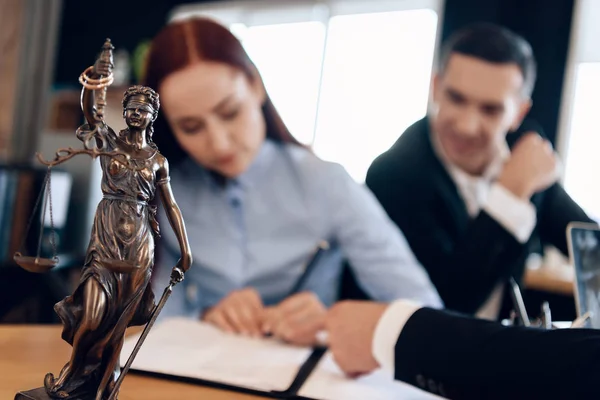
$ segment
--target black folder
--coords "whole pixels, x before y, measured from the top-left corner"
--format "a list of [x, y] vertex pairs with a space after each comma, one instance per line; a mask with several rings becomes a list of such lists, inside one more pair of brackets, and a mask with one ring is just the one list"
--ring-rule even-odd
[[134, 369], [130, 369], [130, 373], [146, 376], [177, 381], [237, 392], [247, 394], [262, 396], [268, 398], [284, 400], [320, 400], [313, 398], [298, 395], [299, 391], [314, 369], [327, 349], [322, 347], [316, 347], [306, 361], [299, 369], [291, 385], [285, 391], [265, 391], [252, 389], [234, 385], [218, 382], [202, 379], [162, 373]]
[[[301, 351], [307, 351], [308, 357], [299, 365], [292, 382], [285, 390], [259, 390], [251, 387], [207, 379], [196, 376], [190, 376], [173, 371], [172, 373], [160, 371], [168, 368], [161, 364], [160, 355], [153, 356], [160, 351], [165, 351], [164, 346], [172, 345], [168, 339], [173, 334], [180, 335], [184, 332], [198, 337], [198, 345], [208, 348], [212, 338], [218, 347], [230, 343], [237, 346], [237, 341], [252, 340], [247, 338], [235, 338], [223, 339], [223, 335], [227, 334], [219, 332], [218, 337], [215, 332], [216, 328], [210, 327], [205, 324], [180, 318], [175, 318], [156, 325], [150, 332], [131, 367], [129, 373], [155, 377], [196, 384], [244, 393], [258, 395], [269, 398], [291, 400], [318, 400], [300, 396], [297, 394], [327, 350], [325, 347], [316, 347], [312, 349], [302, 349]], [[131, 350], [137, 341], [139, 334], [126, 340], [121, 357], [121, 364], [124, 365]], [[174, 351], [183, 354], [182, 347], [176, 347]], [[181, 344], [181, 346], [193, 347], [194, 343]], [[147, 360], [153, 357], [151, 362], [137, 359], [141, 356]], [[181, 337], [178, 341], [189, 340], [189, 337]], [[136, 361], [141, 361], [142, 367], [136, 366]], [[162, 362], [166, 364], [174, 362], [171, 360]], [[250, 352], [247, 357], [253, 357]], [[259, 361], [256, 368], [260, 368]], [[160, 336], [160, 339], [152, 334]]]

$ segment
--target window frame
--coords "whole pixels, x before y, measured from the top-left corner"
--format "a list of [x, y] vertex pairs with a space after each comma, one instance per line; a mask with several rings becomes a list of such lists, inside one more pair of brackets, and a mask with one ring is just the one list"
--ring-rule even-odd
[[[331, 19], [340, 16], [401, 11], [405, 11], [429, 9], [438, 14], [431, 69], [431, 78], [436, 71], [442, 32], [443, 14], [446, 0], [287, 0], [283, 2], [275, 0], [256, 0], [250, 1], [230, 0], [180, 5], [172, 9], [168, 17], [168, 22], [181, 20], [200, 15], [214, 19], [227, 26], [242, 39], [242, 30], [247, 27], [304, 22], [321, 22], [325, 28], [324, 44], [322, 48], [322, 61], [312, 133], [305, 135], [311, 138], [307, 145], [313, 147], [317, 141], [319, 116], [321, 105], [322, 88], [330, 23]], [[430, 109], [432, 101], [432, 86], [430, 84], [426, 95], [427, 101], [425, 105], [426, 112]]]
[[[577, 158], [577, 154], [570, 154], [570, 145], [574, 134], [573, 130], [577, 125], [574, 120], [578, 113], [576, 101], [577, 97], [578, 77], [578, 72], [584, 64], [600, 64], [600, 48], [597, 44], [596, 38], [600, 36], [600, 25], [596, 22], [600, 17], [600, 3], [596, 0], [575, 0], [572, 21], [568, 55], [563, 84], [563, 88], [556, 143], [556, 150], [562, 162], [564, 172], [559, 181], [569, 193], [568, 177], [573, 177], [568, 172], [570, 157]], [[600, 210], [588, 210], [584, 210], [595, 218], [600, 218], [600, 215], [592, 215]]]
[[600, 19], [600, 3], [596, 0], [575, 0], [573, 13], [571, 34], [563, 87], [562, 99], [559, 120], [556, 148], [566, 167], [568, 163], [569, 144], [576, 104], [574, 104], [578, 65], [585, 63], [600, 63], [600, 49], [595, 38], [600, 37], [600, 25], [593, 21]]

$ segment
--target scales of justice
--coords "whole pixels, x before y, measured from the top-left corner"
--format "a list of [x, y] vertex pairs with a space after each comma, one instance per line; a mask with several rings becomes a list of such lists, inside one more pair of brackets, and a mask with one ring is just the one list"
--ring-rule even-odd
[[[102, 198], [98, 204], [80, 280], [74, 292], [53, 306], [63, 325], [62, 338], [72, 346], [71, 356], [58, 374], [48, 373], [40, 381], [41, 387], [17, 393], [14, 399], [116, 400], [123, 380], [141, 346], [175, 286], [184, 279], [184, 274], [193, 263], [184, 222], [170, 187], [168, 162], [152, 140], [153, 130], [152, 125], [158, 114], [160, 105], [158, 94], [150, 88], [142, 86], [132, 86], [125, 91], [122, 103], [126, 128], [116, 133], [103, 121], [107, 87], [112, 84], [113, 46], [108, 38], [95, 64], [84, 71], [78, 79], [82, 85], [81, 106], [86, 122], [76, 130], [76, 137], [84, 143], [81, 149], [66, 148], [57, 150], [54, 160], [46, 161], [37, 153], [38, 160], [49, 168], [34, 210], [34, 216], [44, 193], [42, 220], [48, 208], [52, 222], [51, 177], [52, 168], [82, 153], [99, 159], [102, 171]], [[169, 283], [157, 304], [150, 284], [150, 279], [154, 262], [154, 242], [160, 236], [155, 207], [151, 203], [155, 195], [159, 196], [180, 245], [181, 257], [172, 271]], [[55, 254], [50, 258], [40, 258], [41, 236], [36, 257], [16, 252], [13, 260], [27, 271], [38, 273], [48, 272], [59, 263], [52, 233], [49, 239]], [[120, 367], [120, 354], [127, 327], [146, 325], [124, 368]]]

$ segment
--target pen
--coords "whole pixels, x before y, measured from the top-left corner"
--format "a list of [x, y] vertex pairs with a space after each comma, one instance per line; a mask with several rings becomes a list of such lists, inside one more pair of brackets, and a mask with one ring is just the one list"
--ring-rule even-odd
[[514, 278], [510, 276], [511, 293], [514, 305], [517, 311], [518, 316], [521, 320], [522, 324], [527, 327], [531, 326], [528, 316], [521, 294], [519, 287]]
[[542, 305], [542, 314], [541, 318], [542, 322], [542, 326], [546, 329], [552, 329], [552, 323], [551, 314], [550, 310], [549, 303], [545, 301]]
[[290, 291], [288, 297], [295, 294], [300, 291], [313, 269], [314, 269], [320, 258], [320, 257], [325, 250], [329, 249], [329, 243], [323, 239], [316, 247], [311, 257], [305, 266], [299, 278], [294, 285]]
[[574, 320], [570, 327], [571, 328], [575, 329], [576, 328], [580, 328], [584, 326], [589, 317], [590, 319], [591, 313], [588, 311], [580, 317]]
[[[321, 241], [317, 246], [313, 253], [311, 258], [305, 266], [303, 271], [301, 275], [289, 294], [292, 295], [300, 291], [309, 276], [311, 272], [315, 267], [319, 260], [321, 255], [325, 250], [329, 249], [329, 243], [326, 241]], [[318, 345], [326, 347], [328, 343], [328, 333], [323, 330], [316, 333], [316, 338]]]
[[[300, 276], [286, 297], [290, 297], [300, 291], [309, 276], [311, 272], [315, 267], [322, 254], [325, 250], [329, 249], [329, 243], [324, 240], [319, 242], [311, 256], [308, 262], [306, 263]], [[271, 332], [265, 332], [264, 337], [270, 337], [272, 336]]]

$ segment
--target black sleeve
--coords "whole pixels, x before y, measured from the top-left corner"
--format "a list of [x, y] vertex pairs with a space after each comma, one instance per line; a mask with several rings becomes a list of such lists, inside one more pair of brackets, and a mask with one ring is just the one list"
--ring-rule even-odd
[[367, 184], [381, 203], [390, 217], [402, 231], [416, 256], [426, 269], [444, 302], [447, 309], [473, 314], [479, 309], [499, 282], [504, 281], [512, 274], [518, 260], [522, 255], [525, 246], [520, 243], [490, 215], [483, 211], [475, 218], [471, 220], [461, 237], [451, 237], [449, 232], [442, 227], [443, 218], [436, 214], [436, 205], [428, 204], [426, 199], [420, 204], [408, 201], [402, 191], [419, 189], [394, 184], [387, 173], [374, 164], [367, 175]]
[[467, 400], [474, 399], [590, 399], [600, 397], [600, 387], [597, 383], [597, 378], [600, 374], [600, 331], [588, 329], [545, 330], [534, 328], [506, 327], [494, 322], [477, 319], [434, 309], [422, 308], [413, 314], [402, 330], [395, 347], [395, 378], [446, 398]]
[[568, 252], [566, 234], [566, 227], [571, 222], [578, 222], [595, 223], [584, 211], [568, 194], [561, 185], [555, 184], [544, 192], [538, 217], [538, 224], [541, 238], [543, 242], [551, 244], [561, 251], [565, 256]]

